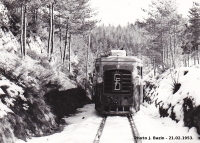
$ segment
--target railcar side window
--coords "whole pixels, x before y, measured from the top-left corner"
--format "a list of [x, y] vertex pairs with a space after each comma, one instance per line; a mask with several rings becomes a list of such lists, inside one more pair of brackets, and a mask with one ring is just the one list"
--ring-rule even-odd
[[137, 67], [137, 74], [141, 76], [142, 76], [142, 67], [138, 66]]

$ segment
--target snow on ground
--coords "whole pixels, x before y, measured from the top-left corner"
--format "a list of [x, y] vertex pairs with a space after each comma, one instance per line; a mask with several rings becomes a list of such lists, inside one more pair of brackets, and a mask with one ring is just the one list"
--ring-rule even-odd
[[123, 116], [114, 116], [110, 117], [107, 117], [106, 122], [100, 141], [100, 143], [133, 143], [133, 139], [132, 132], [128, 119], [126, 116], [122, 117]]
[[[141, 107], [140, 111], [136, 113], [133, 117], [135, 123], [137, 127], [140, 137], [146, 138], [148, 139], [142, 139], [142, 142], [145, 143], [152, 143], [156, 142], [169, 143], [195, 143], [199, 142], [198, 137], [199, 136], [197, 133], [195, 128], [193, 128], [189, 129], [188, 127], [184, 127], [184, 124], [182, 120], [177, 123], [170, 118], [169, 117], [161, 118], [160, 117], [158, 110], [153, 104], [151, 105], [144, 103]], [[165, 139], [152, 139], [155, 137], [162, 137]], [[193, 138], [191, 139], [182, 139], [184, 138]], [[150, 137], [150, 141], [149, 139]]]
[[[29, 139], [27, 143], [70, 143], [92, 143], [94, 139], [99, 126], [102, 118], [101, 117], [97, 115], [96, 111], [94, 109], [94, 105], [93, 104], [87, 105], [77, 111], [81, 112], [77, 114], [65, 119], [65, 120], [68, 125], [65, 126], [64, 130], [59, 133], [56, 133], [52, 135], [43, 137]], [[25, 143], [25, 142], [20, 140], [16, 143]]]
[[[153, 106], [155, 105], [149, 105], [145, 103], [142, 106], [140, 111], [134, 114], [133, 118], [140, 136], [143, 143], [155, 143], [153, 142], [170, 143], [172, 142], [177, 143], [195, 143], [199, 142], [197, 133], [194, 127], [190, 129], [183, 126], [183, 120], [177, 123], [168, 117], [160, 118], [158, 111], [159, 110]], [[78, 113], [68, 118], [64, 118], [67, 124], [64, 128], [64, 130], [58, 133], [53, 134], [49, 136], [41, 137], [36, 137], [29, 139], [27, 143], [87, 143], [92, 143], [96, 135], [99, 126], [102, 119], [97, 113], [94, 108], [94, 104], [89, 104], [78, 110]], [[99, 143], [114, 143], [119, 142], [121, 143], [133, 142], [133, 138], [130, 138], [131, 130], [128, 120], [125, 120], [124, 117], [118, 116], [111, 116], [113, 117], [108, 117], [102, 136]], [[156, 137], [164, 137], [164, 139], [162, 140], [153, 139], [154, 135]], [[185, 140], [178, 140], [179, 137], [183, 139], [183, 137], [188, 138], [192, 138], [191, 140], [189, 139]], [[26, 143], [23, 141], [18, 139], [17, 143]], [[123, 140], [125, 136], [126, 140]]]

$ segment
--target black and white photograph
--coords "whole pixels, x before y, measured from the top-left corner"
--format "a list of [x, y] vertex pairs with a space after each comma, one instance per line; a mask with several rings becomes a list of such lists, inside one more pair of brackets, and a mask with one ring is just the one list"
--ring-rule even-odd
[[0, 143], [200, 143], [200, 54], [199, 50], [200, 44], [200, 0], [0, 0]]

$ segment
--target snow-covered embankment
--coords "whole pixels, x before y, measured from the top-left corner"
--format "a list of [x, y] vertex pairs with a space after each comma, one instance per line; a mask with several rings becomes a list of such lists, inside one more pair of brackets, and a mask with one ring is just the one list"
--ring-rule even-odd
[[184, 121], [184, 125], [190, 128], [195, 127], [198, 133], [200, 134], [200, 73], [200, 67], [198, 64], [197, 66], [189, 67], [184, 67], [178, 68], [174, 70], [169, 70], [162, 74], [157, 76], [158, 77], [153, 78], [149, 76], [146, 76], [145, 80], [146, 84], [145, 89], [145, 100], [150, 104], [154, 104], [158, 109], [159, 107], [159, 112], [161, 117], [166, 117], [168, 116], [177, 122], [182, 121]]

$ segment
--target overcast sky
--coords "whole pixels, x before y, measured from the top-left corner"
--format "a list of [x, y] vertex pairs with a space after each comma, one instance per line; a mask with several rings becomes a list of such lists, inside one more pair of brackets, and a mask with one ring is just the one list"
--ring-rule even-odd
[[[92, 8], [96, 8], [98, 12], [99, 12], [97, 18], [102, 21], [101, 22], [100, 24], [104, 24], [106, 25], [110, 24], [115, 26], [119, 25], [126, 26], [128, 22], [131, 23], [135, 23], [133, 22], [137, 19], [143, 20], [141, 19], [146, 16], [144, 12], [142, 12], [141, 8], [147, 9], [149, 4], [151, 3], [151, 0], [91, 0], [92, 6]], [[178, 6], [179, 6], [178, 11], [181, 14], [185, 17], [187, 17], [189, 8], [191, 8], [193, 3], [192, 0], [177, 0]], [[200, 0], [194, 0], [199, 2], [200, 2]]]

